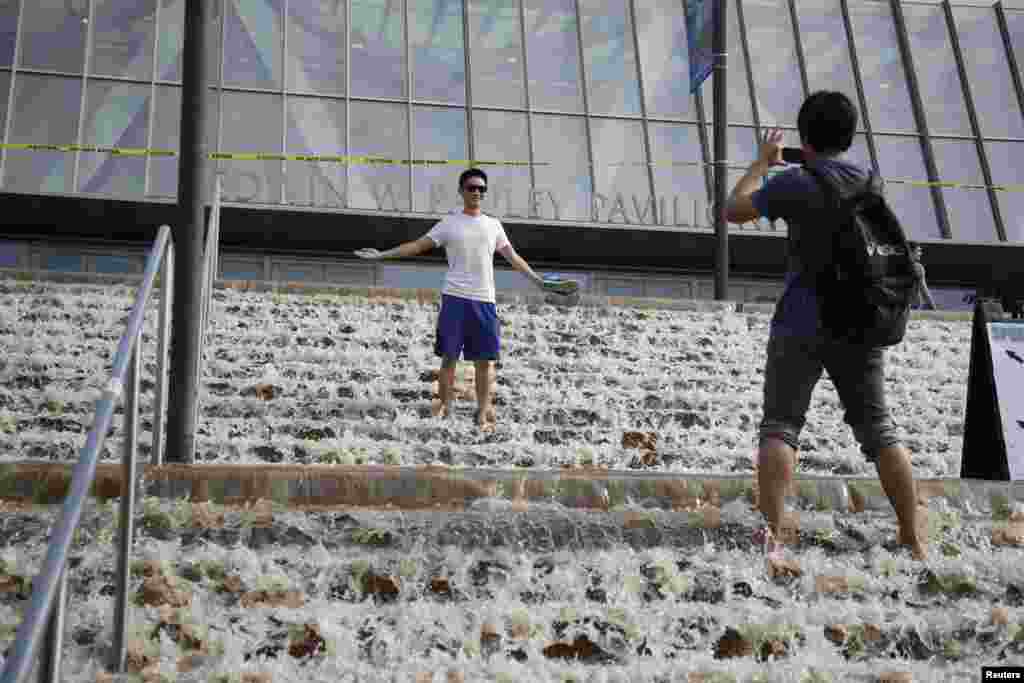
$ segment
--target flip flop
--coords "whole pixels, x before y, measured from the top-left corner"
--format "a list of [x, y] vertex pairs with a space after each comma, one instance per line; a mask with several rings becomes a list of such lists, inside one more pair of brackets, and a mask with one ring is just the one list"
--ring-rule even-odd
[[548, 292], [568, 296], [578, 293], [579, 288], [579, 283], [574, 280], [564, 280], [556, 278], [551, 278], [545, 277], [543, 281], [543, 289]]

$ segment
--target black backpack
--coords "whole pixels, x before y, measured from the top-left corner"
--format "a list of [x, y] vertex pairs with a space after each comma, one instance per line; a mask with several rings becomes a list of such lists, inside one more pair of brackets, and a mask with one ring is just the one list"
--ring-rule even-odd
[[901, 342], [906, 330], [911, 306], [917, 299], [922, 271], [914, 245], [908, 242], [904, 229], [883, 196], [881, 182], [872, 172], [865, 183], [852, 187], [840, 187], [834, 179], [812, 164], [803, 167], [824, 189], [827, 204], [833, 213], [835, 229], [831, 241], [831, 259], [815, 278], [821, 326], [832, 338], [855, 344], [876, 347], [892, 346]]

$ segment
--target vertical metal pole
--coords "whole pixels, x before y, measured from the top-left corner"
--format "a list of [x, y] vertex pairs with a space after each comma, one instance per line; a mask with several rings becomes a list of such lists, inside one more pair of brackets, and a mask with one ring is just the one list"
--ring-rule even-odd
[[715, 221], [716, 242], [715, 255], [715, 278], [714, 287], [716, 300], [724, 300], [728, 297], [729, 261], [728, 228], [725, 217], [727, 170], [727, 39], [726, 27], [728, 0], [713, 1], [713, 37], [714, 71], [713, 91], [714, 107]]
[[636, 71], [638, 82], [638, 90], [640, 101], [642, 132], [647, 174], [647, 180], [650, 191], [652, 211], [652, 223], [656, 225], [665, 223], [663, 217], [659, 222], [657, 197], [655, 184], [653, 151], [650, 137], [648, 115], [644, 82], [641, 49], [638, 32], [636, 6], [635, 0], [629, 0], [626, 7], [632, 28], [633, 45], [635, 52]]
[[574, 0], [574, 8], [577, 30], [577, 42], [580, 85], [583, 97], [585, 130], [591, 185], [591, 194], [589, 198], [589, 211], [594, 222], [599, 222], [599, 217], [594, 207], [594, 197], [597, 192], [597, 167], [595, 163], [591, 119], [589, 105], [589, 82], [585, 60], [585, 54], [583, 38], [583, 21], [580, 0]]
[[[961, 49], [958, 32], [952, 7], [949, 0], [945, 0], [942, 5], [945, 18], [962, 88], [966, 110], [974, 138], [975, 147], [978, 155], [980, 169], [993, 216], [997, 240], [1006, 241], [1007, 237], [997, 194], [993, 187], [994, 183], [975, 105], [963, 55]], [[1007, 52], [1012, 55], [1012, 48]]]
[[[762, 128], [758, 103], [756, 81], [753, 71], [753, 67], [747, 38], [745, 17], [743, 10], [743, 0], [735, 0], [739, 35], [739, 42], [746, 68], [744, 70], [746, 77], [751, 107], [752, 120], [755, 130], [755, 136], [758, 146], [761, 138]], [[771, 87], [766, 82], [765, 87]], [[728, 20], [728, 14], [725, 19]]]
[[136, 462], [138, 427], [138, 406], [139, 372], [142, 339], [141, 330], [133, 343], [134, 348], [128, 364], [124, 400], [124, 434], [122, 464], [122, 487], [119, 510], [120, 522], [114, 617], [113, 646], [110, 655], [109, 669], [115, 673], [124, 671], [127, 641], [128, 588], [133, 531], [133, 519], [136, 485]]
[[800, 74], [803, 94], [805, 99], [809, 94], [809, 88], [806, 64], [806, 59], [802, 41], [799, 23], [799, 19], [796, 7], [796, 0], [788, 0], [788, 4], [793, 32], [794, 41]]
[[[157, 1], [154, 5], [153, 25], [155, 29], [154, 34], [150, 89], [149, 110], [147, 114], [147, 129], [146, 148], [152, 150], [156, 117], [157, 99], [157, 82], [159, 75], [159, 51], [160, 41], [159, 37], [161, 25], [161, 2]], [[148, 198], [151, 187], [152, 156], [148, 153], [145, 157], [144, 176], [144, 188], [143, 196]]]
[[[414, 143], [414, 109], [412, 104], [413, 94], [413, 51], [411, 43], [412, 32], [409, 25], [410, 20], [409, 11], [410, 2], [415, 4], [415, 0], [402, 0], [402, 24], [405, 50], [406, 68], [405, 74], [407, 83], [405, 104], [407, 116], [406, 125], [407, 143], [406, 147], [407, 151], [406, 158], [410, 160], [414, 158], [415, 154]], [[415, 177], [414, 168], [411, 163], [405, 167], [407, 174], [406, 181], [409, 197], [408, 210], [413, 210], [415, 206]], [[389, 1], [388, 6], [392, 6]], [[467, 72], [466, 77], [470, 77]]]
[[67, 570], [66, 565], [58, 580], [57, 589], [51, 614], [48, 621], [46, 635], [43, 646], [42, 660], [39, 681], [47, 683], [59, 683], [61, 679], [61, 658], [65, 620], [65, 610], [67, 598]]
[[1021, 77], [1020, 66], [1017, 61], [1008, 26], [1003, 5], [1001, 0], [992, 7], [996, 14], [997, 22], [1003, 41], [1009, 66], [1010, 66], [1010, 73], [1021, 114], [1024, 116], [1024, 84]]
[[[935, 160], [925, 108], [921, 99], [918, 79], [906, 27], [905, 20], [900, 0], [889, 0], [893, 17], [898, 43], [902, 58], [913, 111], [920, 136], [920, 141], [928, 180], [933, 183], [938, 183], [940, 179]], [[942, 188], [937, 185], [931, 185], [930, 188], [939, 228], [943, 236], [948, 239], [952, 238], [951, 228]]]
[[[25, 3], [19, 3], [18, 15], [16, 23], [15, 44], [15, 49], [10, 70], [10, 79], [7, 102], [10, 109], [15, 101], [16, 86], [22, 41], [23, 23], [23, 17], [25, 13]], [[6, 187], [7, 183], [6, 176], [6, 164], [8, 156], [8, 150], [4, 147], [0, 152], [0, 187]], [[2, 142], [6, 143], [10, 142], [10, 133], [14, 117], [12, 112], [7, 115], [4, 125]]]
[[202, 314], [201, 288], [204, 215], [203, 187], [207, 162], [206, 112], [207, 102], [207, 22], [210, 4], [203, 0], [186, 0], [183, 63], [183, 77], [179, 179], [179, 221], [175, 228], [174, 240], [177, 248], [173, 313], [174, 342], [171, 361], [170, 411], [168, 416], [167, 461], [187, 464], [194, 460], [195, 430], [195, 407], [198, 389], [197, 369], [198, 343], [198, 329]]
[[528, 159], [532, 162], [528, 167], [529, 177], [529, 188], [531, 192], [536, 191], [536, 174], [535, 151], [533, 135], [533, 116], [529, 80], [530, 73], [529, 68], [524, 0], [517, 0], [521, 46], [524, 99], [526, 114], [527, 144]]
[[151, 456], [151, 465], [158, 466], [163, 464], [166, 447], [165, 431], [167, 422], [168, 402], [168, 353], [170, 344], [174, 273], [174, 242], [168, 240], [162, 266], [161, 277], [157, 367], [156, 394], [154, 403], [155, 413], [153, 421], [153, 446]]
[[[86, 5], [86, 16], [81, 18], [87, 22], [84, 60], [83, 67], [79, 108], [78, 126], [76, 135], [75, 144], [80, 145], [84, 144], [85, 125], [87, 112], [86, 107], [88, 102], [87, 93], [91, 63], [91, 55], [95, 23], [95, 0], [87, 0]], [[79, 182], [80, 164], [82, 151], [75, 151], [72, 158], [72, 181], [69, 188], [65, 182], [65, 190], [72, 193], [79, 193]]]
[[850, 57], [853, 76], [858, 98], [869, 155], [875, 173], [880, 173], [880, 167], [866, 97], [864, 90], [853, 28], [849, 10], [848, 0], [840, 0], [840, 4]]

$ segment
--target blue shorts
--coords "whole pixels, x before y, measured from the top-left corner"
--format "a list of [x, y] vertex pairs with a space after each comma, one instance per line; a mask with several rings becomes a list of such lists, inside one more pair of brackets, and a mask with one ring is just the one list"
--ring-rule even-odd
[[435, 354], [440, 357], [456, 360], [461, 356], [467, 361], [498, 360], [500, 351], [499, 321], [497, 317], [495, 304], [442, 294], [442, 304], [437, 326]]

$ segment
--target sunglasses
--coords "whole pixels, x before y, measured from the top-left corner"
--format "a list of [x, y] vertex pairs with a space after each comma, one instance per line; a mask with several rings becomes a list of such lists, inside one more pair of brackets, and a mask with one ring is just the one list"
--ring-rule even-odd
[[472, 192], [476, 191], [482, 194], [486, 194], [487, 190], [487, 187], [482, 185], [468, 185], [464, 187], [464, 191], [468, 192]]

